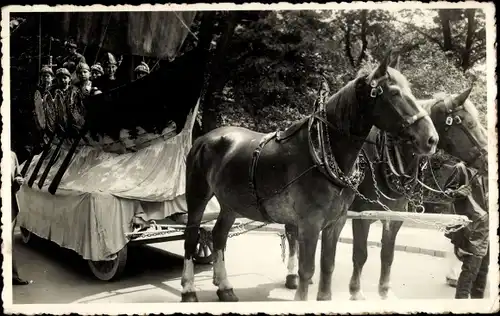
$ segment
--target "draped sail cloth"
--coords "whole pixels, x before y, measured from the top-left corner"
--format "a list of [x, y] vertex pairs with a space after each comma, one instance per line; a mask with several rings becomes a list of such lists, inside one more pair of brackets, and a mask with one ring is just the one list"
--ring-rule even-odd
[[197, 11], [158, 11], [154, 12], [68, 12], [52, 13], [43, 17], [43, 25], [50, 28], [54, 36], [71, 37], [77, 42], [87, 45], [101, 46], [101, 48], [114, 54], [128, 54], [165, 59], [174, 59], [189, 32], [189, 28], [194, 21]]
[[[144, 212], [147, 219], [159, 220], [176, 213], [187, 211], [185, 199], [185, 158], [191, 146], [191, 135], [198, 105], [187, 118], [181, 133], [166, 140], [160, 140], [134, 153], [120, 154], [106, 152], [93, 146], [84, 146], [77, 152], [63, 178], [55, 196], [48, 193], [48, 187], [60, 166], [66, 154], [66, 149], [61, 152], [50, 172], [41, 190], [37, 186], [42, 172], [40, 172], [31, 189], [25, 184], [18, 193], [20, 212], [18, 216], [19, 225], [39, 236], [52, 241], [63, 247], [71, 249], [80, 254], [84, 259], [97, 261], [113, 259], [115, 254], [127, 244], [125, 233], [132, 231], [131, 221], [135, 214]], [[28, 178], [37, 164], [40, 155], [36, 155], [27, 172]], [[212, 201], [207, 208], [218, 213], [219, 207], [216, 201]], [[45, 160], [40, 170], [44, 170], [49, 159]]]

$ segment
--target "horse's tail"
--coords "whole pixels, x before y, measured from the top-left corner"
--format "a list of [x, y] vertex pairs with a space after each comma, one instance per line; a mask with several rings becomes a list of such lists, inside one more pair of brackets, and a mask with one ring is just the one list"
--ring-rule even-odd
[[205, 169], [204, 162], [207, 158], [207, 144], [202, 141], [203, 136], [194, 142], [186, 158], [186, 188], [185, 192], [188, 214], [188, 218], [185, 233], [185, 259], [191, 259], [195, 252], [198, 241], [198, 234], [206, 206], [214, 194], [208, 182], [208, 174], [209, 169]]

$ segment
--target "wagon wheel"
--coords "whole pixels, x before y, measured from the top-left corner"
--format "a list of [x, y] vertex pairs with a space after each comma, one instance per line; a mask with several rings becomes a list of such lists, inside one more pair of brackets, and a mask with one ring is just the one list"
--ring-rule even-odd
[[127, 257], [127, 245], [117, 253], [116, 259], [105, 261], [94, 261], [88, 260], [88, 265], [94, 276], [103, 281], [110, 281], [116, 279], [121, 276], [124, 271], [126, 265]]
[[212, 264], [214, 255], [213, 252], [213, 243], [211, 231], [208, 231], [200, 227], [199, 234], [199, 238], [195, 254], [193, 258], [193, 261], [198, 264]]
[[22, 240], [24, 244], [28, 244], [29, 242], [33, 240], [32, 235], [32, 233], [30, 231], [23, 227], [20, 227], [21, 234]]

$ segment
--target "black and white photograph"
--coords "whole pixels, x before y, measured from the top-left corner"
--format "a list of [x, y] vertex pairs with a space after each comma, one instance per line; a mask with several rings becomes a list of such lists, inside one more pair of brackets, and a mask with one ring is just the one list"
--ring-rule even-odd
[[2, 304], [6, 314], [62, 314], [237, 313], [298, 314], [307, 313], [494, 313], [499, 311], [498, 166], [495, 5], [491, 2], [354, 2], [318, 4], [248, 3], [126, 5], [6, 5], [2, 7], [2, 135]]

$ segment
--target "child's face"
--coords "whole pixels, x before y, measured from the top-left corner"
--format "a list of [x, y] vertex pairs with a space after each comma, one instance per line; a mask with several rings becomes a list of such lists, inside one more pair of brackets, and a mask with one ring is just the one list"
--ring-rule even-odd
[[71, 78], [67, 76], [61, 76], [59, 79], [60, 82], [63, 87], [65, 87], [69, 86], [71, 82]]
[[85, 69], [79, 69], [78, 74], [79, 79], [82, 81], [86, 81], [90, 79], [90, 74], [89, 70]]

